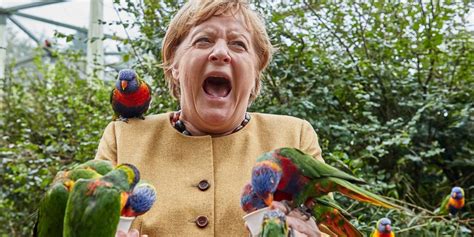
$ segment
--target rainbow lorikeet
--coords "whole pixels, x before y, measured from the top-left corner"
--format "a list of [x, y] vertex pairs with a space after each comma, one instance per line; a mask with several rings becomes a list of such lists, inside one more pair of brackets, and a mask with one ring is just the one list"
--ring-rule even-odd
[[69, 194], [77, 180], [82, 178], [84, 179], [98, 178], [102, 176], [93, 170], [89, 169], [75, 168], [76, 169], [58, 172], [49, 189], [44, 196], [39, 205], [37, 221], [36, 221], [33, 232], [33, 236], [46, 237], [59, 237], [63, 236], [63, 222]]
[[114, 120], [117, 119], [127, 122], [129, 118], [135, 118], [133, 117], [144, 119], [144, 113], [148, 110], [151, 99], [151, 89], [149, 85], [137, 75], [135, 71], [130, 69], [122, 69], [119, 73], [115, 86], [111, 93], [110, 100], [114, 113]]
[[286, 221], [286, 215], [281, 211], [277, 209], [276, 209], [265, 213], [263, 217], [262, 226], [262, 230], [260, 234], [258, 235], [261, 237], [287, 237], [289, 233], [289, 230], [288, 225]]
[[396, 206], [378, 195], [372, 193], [359, 187], [353, 183], [364, 184], [364, 181], [341, 171], [323, 162], [319, 161], [297, 149], [293, 148], [281, 148], [265, 154], [258, 158], [256, 164], [252, 170], [252, 186], [257, 195], [263, 199], [268, 206], [274, 200], [278, 201], [285, 200], [292, 201], [294, 206], [307, 205], [311, 202], [313, 198], [322, 196], [332, 192], [338, 192], [354, 199], [372, 204], [389, 208], [395, 208]]
[[149, 183], [142, 181], [140, 181], [135, 187], [131, 193], [128, 198], [125, 206], [121, 212], [121, 216], [132, 217], [141, 215], [150, 210], [156, 200], [156, 190], [154, 186]]
[[[318, 225], [323, 225], [329, 229], [332, 233], [330, 234], [336, 234], [341, 237], [361, 237], [364, 235], [358, 230], [346, 219], [344, 215], [349, 216], [351, 215], [340, 207], [333, 199], [326, 195], [314, 199], [315, 204], [312, 208], [311, 214], [314, 216]], [[320, 230], [324, 232], [322, 227]]]
[[393, 231], [392, 230], [391, 223], [390, 219], [386, 218], [382, 218], [377, 222], [376, 226], [377, 225], [376, 227], [371, 234], [370, 237], [395, 237], [395, 235]]
[[250, 213], [259, 209], [263, 208], [267, 206], [263, 200], [255, 193], [250, 183], [247, 183], [244, 187], [241, 194], [241, 201], [240, 203], [242, 208], [246, 213]]
[[446, 196], [441, 204], [441, 206], [435, 211], [436, 213], [441, 215], [445, 215], [449, 214], [454, 216], [455, 215], [464, 207], [465, 203], [465, 196], [464, 191], [462, 188], [458, 187], [453, 187], [450, 194]]
[[97, 179], [80, 179], [76, 181], [68, 199], [64, 221], [63, 237], [77, 237], [96, 236], [111, 237], [115, 236], [117, 225], [119, 221], [121, 211], [127, 200], [128, 194], [138, 182], [140, 178], [139, 172], [137, 168], [130, 164], [121, 164], [105, 175]]

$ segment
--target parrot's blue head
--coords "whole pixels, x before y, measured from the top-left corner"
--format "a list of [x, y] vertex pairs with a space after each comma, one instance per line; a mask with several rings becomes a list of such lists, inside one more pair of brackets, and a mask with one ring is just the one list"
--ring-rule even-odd
[[244, 187], [242, 191], [241, 198], [241, 206], [243, 210], [247, 213], [249, 213], [265, 207], [266, 205], [262, 199], [254, 192], [253, 188], [250, 183], [249, 183], [244, 186]]
[[132, 193], [127, 200], [126, 208], [130, 208], [137, 215], [143, 214], [144, 213], [151, 209], [151, 208], [156, 200], [156, 192], [155, 188], [151, 184], [145, 183], [139, 183], [134, 189]]
[[273, 200], [273, 195], [277, 188], [279, 183], [282, 176], [282, 170], [280, 166], [277, 162], [270, 160], [266, 160], [259, 162], [253, 167], [252, 174], [252, 178], [251, 182], [253, 189], [258, 196], [263, 199], [266, 205], [270, 206]]
[[391, 231], [391, 220], [387, 218], [382, 218], [378, 221], [377, 225], [377, 228], [380, 233], [390, 233]]
[[454, 199], [458, 200], [463, 198], [464, 196], [464, 190], [462, 188], [455, 186], [457, 187], [453, 187], [451, 193], [451, 197]]
[[133, 92], [137, 90], [139, 88], [139, 84], [137, 79], [137, 75], [135, 71], [131, 69], [123, 69], [119, 71], [118, 79], [116, 82], [116, 89], [122, 92], [127, 93]]

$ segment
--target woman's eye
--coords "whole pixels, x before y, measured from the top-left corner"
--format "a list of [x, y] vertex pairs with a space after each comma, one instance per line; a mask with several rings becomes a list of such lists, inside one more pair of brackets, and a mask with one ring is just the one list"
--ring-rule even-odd
[[197, 39], [194, 43], [195, 44], [204, 44], [211, 43], [210, 39], [206, 37], [201, 37]]
[[241, 41], [232, 41], [231, 44], [234, 45], [238, 46], [246, 50], [247, 50], [247, 47], [245, 43]]

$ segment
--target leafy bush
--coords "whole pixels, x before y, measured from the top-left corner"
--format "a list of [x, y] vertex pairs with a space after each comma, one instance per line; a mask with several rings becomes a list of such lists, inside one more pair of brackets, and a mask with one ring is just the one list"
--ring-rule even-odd
[[25, 236], [30, 235], [35, 218], [34, 212], [41, 197], [57, 171], [68, 165], [88, 160], [93, 158], [102, 132], [111, 117], [111, 109], [108, 101], [111, 85], [105, 85], [103, 81], [99, 80], [88, 81], [83, 79], [77, 66], [80, 58], [75, 54], [67, 53], [56, 58], [54, 64], [42, 61], [41, 57], [36, 57], [33, 70], [22, 69], [9, 74], [1, 83], [2, 92], [0, 100], [1, 111], [0, 120], [1, 131], [0, 152], [1, 165], [0, 170], [0, 226], [0, 234], [9, 234], [9, 236]]

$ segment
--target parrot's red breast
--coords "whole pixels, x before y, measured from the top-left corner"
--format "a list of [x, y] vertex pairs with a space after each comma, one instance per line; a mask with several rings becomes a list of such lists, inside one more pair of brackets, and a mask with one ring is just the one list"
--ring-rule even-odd
[[121, 93], [120, 91], [116, 90], [114, 90], [113, 98], [118, 102], [123, 105], [127, 107], [133, 107], [140, 106], [146, 103], [150, 100], [150, 92], [148, 87], [145, 83], [141, 83], [139, 87], [135, 92], [128, 94]]

